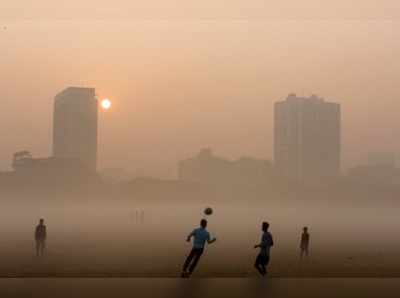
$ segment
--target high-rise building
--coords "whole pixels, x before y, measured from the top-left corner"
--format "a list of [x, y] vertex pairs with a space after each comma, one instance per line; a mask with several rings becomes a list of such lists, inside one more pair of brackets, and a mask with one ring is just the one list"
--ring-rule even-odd
[[295, 94], [291, 94], [283, 101], [275, 103], [274, 124], [274, 162], [277, 170], [285, 176], [296, 181], [300, 181], [329, 178], [338, 175], [340, 171], [341, 135], [341, 115], [340, 104], [328, 102], [314, 95], [308, 98], [297, 97]]
[[56, 95], [54, 107], [53, 134], [53, 157], [58, 158], [78, 159], [89, 169], [95, 171], [97, 164], [97, 133], [98, 103], [96, 97], [94, 88], [86, 88], [70, 87]]

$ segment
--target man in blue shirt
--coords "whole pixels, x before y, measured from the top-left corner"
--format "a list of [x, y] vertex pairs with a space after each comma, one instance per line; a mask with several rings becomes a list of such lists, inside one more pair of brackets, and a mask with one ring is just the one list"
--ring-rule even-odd
[[[206, 229], [207, 225], [207, 221], [203, 218], [200, 223], [200, 227], [192, 231], [187, 238], [187, 242], [190, 242], [192, 237], [194, 237], [193, 243], [193, 247], [184, 264], [183, 269], [181, 276], [182, 278], [188, 277], [192, 274], [200, 258], [204, 251], [205, 244], [206, 242], [210, 244], [216, 241], [217, 238], [211, 239], [210, 234]], [[188, 270], [189, 267], [189, 272]]]
[[270, 223], [264, 222], [263, 221], [262, 228], [263, 233], [262, 235], [260, 244], [254, 246], [256, 247], [253, 248], [260, 248], [260, 251], [258, 255], [254, 266], [259, 272], [262, 276], [266, 276], [267, 272], [266, 268], [269, 262], [270, 258], [270, 249], [274, 244], [272, 236], [270, 232], [268, 232], [269, 224]]

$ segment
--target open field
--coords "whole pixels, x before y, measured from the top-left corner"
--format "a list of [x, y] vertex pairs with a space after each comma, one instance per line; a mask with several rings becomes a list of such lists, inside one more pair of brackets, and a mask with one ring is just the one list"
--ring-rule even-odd
[[[115, 203], [85, 203], [9, 204], [1, 210], [2, 224], [0, 228], [0, 243], [0, 277], [175, 277], [179, 275], [183, 261], [190, 248], [185, 238], [202, 216], [203, 204], [141, 204]], [[365, 206], [361, 209], [350, 205], [334, 206], [321, 205], [257, 204], [214, 204], [215, 213], [209, 219], [209, 231], [218, 238], [217, 243], [208, 246], [194, 277], [257, 277], [252, 267], [257, 251], [252, 248], [260, 236], [259, 225], [264, 220], [269, 220], [276, 244], [272, 251], [270, 277], [400, 277], [400, 238], [398, 234], [400, 223], [396, 209], [385, 206]], [[34, 251], [33, 230], [39, 217], [45, 218], [48, 230], [47, 257], [37, 258]], [[303, 225], [309, 226], [311, 234], [311, 257], [300, 263], [298, 253], [299, 233]], [[143, 223], [136, 219], [136, 210], [144, 210]]]
[[5, 298], [37, 298], [51, 298], [55, 297], [60, 298], [68, 297], [81, 298], [94, 297], [98, 298], [109, 297], [116, 297], [120, 298], [129, 297], [173, 298], [188, 297], [244, 297], [249, 298], [258, 297], [305, 297], [310, 298], [319, 297], [324, 298], [349, 297], [353, 298], [358, 297], [383, 297], [388, 298], [397, 297], [400, 290], [400, 279], [271, 279], [267, 281], [260, 279], [243, 279], [239, 278], [231, 279], [195, 279], [191, 280], [148, 278], [100, 278], [90, 279], [64, 278], [58, 279], [46, 278], [40, 279], [32, 278], [30, 279], [0, 279], [0, 297]]

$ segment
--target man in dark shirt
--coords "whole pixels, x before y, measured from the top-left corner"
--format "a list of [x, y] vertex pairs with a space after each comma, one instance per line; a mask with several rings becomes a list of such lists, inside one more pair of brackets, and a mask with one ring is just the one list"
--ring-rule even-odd
[[269, 231], [268, 233], [269, 223], [265, 222], [263, 222], [262, 227], [263, 234], [262, 235], [260, 244], [254, 246], [256, 247], [253, 248], [260, 248], [260, 251], [256, 259], [255, 266], [254, 264], [255, 267], [263, 277], [267, 274], [266, 266], [267, 268], [270, 258], [270, 249], [274, 244], [272, 235]]
[[43, 256], [44, 254], [45, 247], [47, 235], [46, 227], [44, 224], [44, 219], [40, 219], [39, 223], [36, 227], [35, 232], [36, 250], [37, 256]]
[[304, 227], [303, 230], [303, 232], [301, 236], [300, 249], [300, 258], [303, 258], [304, 254], [307, 258], [309, 254], [309, 248], [310, 236], [308, 232], [308, 228], [306, 227]]

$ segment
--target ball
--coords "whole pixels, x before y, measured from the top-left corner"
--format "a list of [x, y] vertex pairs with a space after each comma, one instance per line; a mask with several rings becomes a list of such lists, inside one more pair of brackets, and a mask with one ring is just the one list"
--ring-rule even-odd
[[207, 207], [204, 211], [204, 214], [208, 216], [212, 214], [213, 213], [213, 209], [211, 207]]

